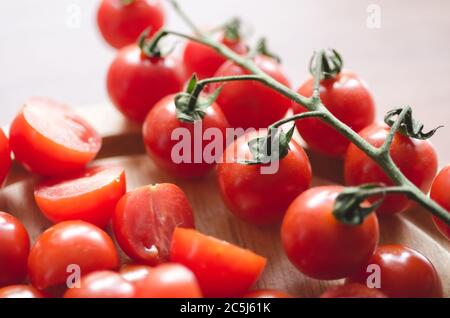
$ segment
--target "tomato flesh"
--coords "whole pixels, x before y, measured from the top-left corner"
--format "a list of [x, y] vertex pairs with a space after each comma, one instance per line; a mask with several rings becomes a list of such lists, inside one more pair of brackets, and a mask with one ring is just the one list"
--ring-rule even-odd
[[[450, 196], [448, 192], [450, 188], [450, 166], [447, 166], [441, 171], [434, 181], [432, 187], [430, 196], [434, 200], [444, 208], [450, 213]], [[443, 221], [436, 217], [433, 217], [435, 224], [442, 234], [450, 240], [450, 226], [446, 225]]]
[[4, 183], [5, 181], [12, 164], [11, 157], [11, 153], [8, 140], [2, 129], [0, 127], [0, 188]]
[[42, 292], [31, 286], [23, 285], [11, 285], [13, 286], [9, 286], [2, 288], [0, 288], [0, 298], [24, 298], [22, 299], [28, 298], [32, 299], [33, 298], [45, 298], [44, 294]]

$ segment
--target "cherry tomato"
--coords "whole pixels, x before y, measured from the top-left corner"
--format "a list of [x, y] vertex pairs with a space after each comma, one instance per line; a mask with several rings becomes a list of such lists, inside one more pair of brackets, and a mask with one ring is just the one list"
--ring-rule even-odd
[[147, 114], [156, 103], [165, 96], [179, 92], [183, 86], [183, 75], [179, 68], [178, 61], [171, 55], [159, 58], [149, 58], [142, 53], [140, 48], [136, 45], [131, 45], [120, 50], [110, 67], [107, 76], [107, 89], [110, 97], [114, 105], [128, 118], [136, 122], [142, 123], [145, 119]]
[[372, 214], [364, 220], [363, 224], [358, 226], [352, 226], [344, 224], [337, 220], [332, 213], [336, 198], [344, 187], [334, 186], [325, 186], [310, 189], [299, 196], [290, 206], [287, 211], [282, 225], [281, 236], [285, 251], [290, 260], [302, 273], [313, 278], [324, 280], [332, 280], [344, 278], [350, 275], [360, 268], [371, 256], [376, 247], [379, 236], [379, 229], [376, 215]]
[[[283, 118], [291, 106], [291, 101], [279, 93], [268, 87], [255, 81], [238, 81], [227, 83], [224, 87], [217, 101], [223, 111], [231, 126], [235, 128], [242, 128], [246, 129], [251, 128], [266, 128], [271, 124]], [[263, 56], [256, 56], [254, 60], [258, 67], [279, 82], [289, 87], [290, 85], [288, 80], [283, 73], [280, 66], [274, 59]], [[215, 75], [219, 77], [224, 76], [237, 76], [251, 73], [230, 61], [222, 65]], [[211, 89], [216, 89], [222, 84], [217, 84]]]
[[312, 177], [310, 162], [302, 147], [292, 140], [290, 144], [290, 150], [287, 156], [277, 163], [279, 166], [273, 174], [265, 174], [261, 172], [262, 165], [244, 165], [237, 162], [238, 159], [253, 159], [247, 143], [258, 136], [264, 136], [268, 132], [262, 131], [249, 133], [241, 137], [228, 147], [223, 158], [217, 166], [217, 173], [219, 186], [222, 197], [229, 208], [235, 215], [251, 223], [258, 224], [268, 224], [281, 221], [286, 210], [290, 204], [295, 198], [309, 187]]
[[360, 284], [356, 283], [344, 284], [346, 285], [335, 286], [331, 287], [320, 296], [320, 298], [387, 298], [387, 296], [377, 289], [372, 288], [368, 288], [367, 286]]
[[136, 291], [148, 288], [147, 284], [146, 279], [150, 274], [151, 271], [153, 271], [153, 268], [148, 266], [142, 265], [126, 265], [121, 268], [120, 273], [122, 277], [133, 285]]
[[132, 284], [127, 281], [118, 273], [110, 271], [99, 271], [88, 274], [80, 279], [80, 288], [75, 287], [75, 288], [68, 289], [64, 295], [64, 298], [133, 298], [135, 295], [135, 290]]
[[160, 0], [130, 0], [128, 5], [122, 0], [103, 0], [98, 8], [97, 17], [97, 23], [100, 31], [105, 40], [114, 48], [119, 49], [125, 46], [136, 42], [141, 33], [150, 26], [151, 36], [158, 31], [164, 24], [164, 12]]
[[35, 189], [34, 194], [37, 204], [46, 217], [56, 223], [68, 220], [82, 220], [91, 223], [100, 227], [105, 227], [114, 213], [116, 205], [119, 200], [126, 192], [125, 177], [125, 172], [123, 168], [115, 166], [99, 166], [90, 168], [83, 172], [72, 175], [68, 177], [46, 180], [40, 183]]
[[292, 296], [286, 293], [280, 291], [274, 290], [258, 290], [247, 293], [242, 297], [244, 298], [251, 298], [255, 299], [260, 298], [267, 298], [265, 299], [274, 298], [293, 298]]
[[[144, 141], [147, 151], [157, 166], [175, 176], [187, 178], [191, 178], [200, 177], [208, 173], [213, 167], [222, 153], [215, 151], [208, 151], [210, 145], [216, 142], [217, 137], [210, 137], [214, 140], [208, 140], [205, 133], [213, 130], [217, 131], [217, 135], [223, 139], [219, 140], [220, 150], [224, 149], [226, 145], [226, 132], [228, 125], [227, 121], [218, 105], [214, 103], [206, 109], [206, 114], [202, 121], [197, 121], [194, 123], [189, 123], [183, 122], [177, 119], [177, 113], [174, 101], [174, 95], [169, 95], [157, 103], [148, 115], [144, 123], [143, 130]], [[188, 145], [190, 147], [188, 155], [177, 145]], [[175, 138], [173, 134], [178, 131], [185, 134]]]
[[442, 297], [443, 293], [441, 280], [432, 263], [424, 256], [418, 252], [402, 245], [386, 245], [379, 247], [369, 261], [360, 269], [359, 273], [350, 278], [348, 282], [358, 282], [364, 284], [369, 280], [372, 281], [372, 276], [378, 273], [375, 271], [370, 271], [368, 265], [377, 265], [379, 269], [379, 275], [380, 291], [392, 298], [431, 298]]
[[3, 185], [7, 175], [11, 167], [12, 162], [11, 159], [11, 153], [8, 140], [4, 133], [2, 129], [0, 127], [0, 187]]
[[68, 265], [74, 265], [79, 266], [81, 275], [86, 275], [91, 272], [103, 270], [114, 269], [119, 266], [119, 257], [113, 242], [111, 238], [103, 231], [97, 227], [89, 223], [82, 221], [66, 221], [55, 225], [43, 232], [31, 250], [28, 261], [28, 273], [33, 286], [39, 289], [45, 289], [49, 287], [61, 284], [67, 281], [73, 273], [77, 273]]
[[25, 285], [11, 285], [13, 286], [3, 287], [5, 288], [0, 288], [0, 298], [45, 298], [45, 297], [42, 292], [38, 290], [31, 286]]
[[29, 237], [25, 228], [19, 220], [10, 214], [4, 212], [0, 212], [0, 287], [22, 282], [25, 278], [27, 271], [27, 260], [29, 252]]
[[195, 226], [192, 209], [183, 191], [175, 185], [171, 184], [158, 184], [139, 188], [128, 193], [118, 202], [115, 213], [113, 217], [113, 228], [115, 236], [122, 250], [133, 260], [151, 265], [156, 265], [168, 260], [171, 239], [174, 230], [177, 226], [190, 228]]
[[[430, 142], [421, 140], [416, 140], [397, 133], [394, 138], [391, 149], [391, 153], [392, 159], [406, 177], [424, 192], [428, 192], [431, 186], [433, 180], [437, 172], [438, 166], [437, 156]], [[345, 157], [344, 170], [345, 180], [348, 185], [358, 185], [372, 183], [382, 183], [388, 185], [393, 184], [376, 162], [371, 159], [353, 144], [349, 147]], [[410, 202], [405, 195], [388, 195], [377, 212], [381, 214], [393, 214], [401, 212], [408, 208]], [[375, 147], [380, 147], [385, 141], [389, 132], [389, 127], [374, 124], [362, 130], [360, 134], [363, 138]]]
[[[444, 208], [450, 213], [450, 196], [448, 192], [450, 188], [450, 165], [442, 170], [436, 178], [432, 186], [431, 193], [431, 198], [434, 200]], [[434, 221], [437, 227], [441, 232], [445, 236], [450, 240], [450, 226], [447, 225], [442, 221], [436, 217], [433, 217]]]
[[266, 264], [266, 259], [252, 252], [209, 236], [204, 235], [194, 230], [178, 228], [174, 232], [171, 248], [171, 261], [182, 264], [189, 268], [196, 276], [205, 297], [238, 297], [246, 293], [255, 283], [262, 273]]
[[86, 164], [94, 159], [100, 149], [102, 141], [98, 133], [84, 120], [64, 105], [46, 98], [31, 98], [25, 104], [13, 122], [10, 128], [10, 145], [16, 159], [26, 168], [32, 172], [46, 176], [59, 176], [83, 169]]

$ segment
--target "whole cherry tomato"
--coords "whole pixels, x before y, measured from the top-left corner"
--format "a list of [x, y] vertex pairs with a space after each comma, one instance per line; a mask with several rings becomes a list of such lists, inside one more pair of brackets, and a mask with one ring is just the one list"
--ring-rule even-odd
[[25, 228], [19, 220], [10, 214], [4, 212], [0, 212], [0, 287], [22, 282], [25, 279], [27, 271], [27, 262], [29, 251], [29, 237]]
[[[225, 85], [217, 101], [231, 126], [235, 128], [242, 128], [246, 129], [251, 128], [266, 128], [271, 124], [283, 118], [291, 106], [291, 101], [279, 93], [268, 87], [256, 81], [238, 81], [236, 82], [230, 82]], [[283, 73], [279, 64], [272, 58], [260, 55], [254, 58], [256, 65], [262, 70], [279, 82], [289, 87], [290, 83]], [[222, 65], [214, 76], [220, 77], [225, 76], [236, 76], [250, 74], [250, 72], [235, 64], [230, 61]], [[221, 84], [212, 85], [213, 90], [218, 88]]]
[[164, 24], [164, 12], [160, 0], [102, 0], [97, 13], [97, 23], [100, 31], [105, 40], [114, 48], [119, 49], [125, 46], [136, 42], [139, 36], [145, 29], [150, 28], [151, 35], [157, 32]]
[[379, 229], [376, 214], [369, 215], [360, 226], [354, 226], [347, 225], [338, 221], [332, 213], [336, 198], [344, 187], [334, 186], [324, 186], [310, 189], [302, 194], [291, 204], [286, 213], [281, 230], [281, 236], [285, 251], [289, 259], [302, 273], [313, 278], [324, 280], [333, 280], [347, 277], [363, 266], [371, 256], [377, 245], [379, 236]]
[[290, 144], [290, 149], [288, 155], [277, 162], [278, 167], [273, 173], [263, 174], [261, 169], [263, 165], [243, 165], [236, 161], [245, 159], [249, 160], [253, 159], [248, 145], [249, 141], [257, 137], [267, 135], [266, 131], [251, 132], [239, 138], [231, 145], [227, 149], [217, 168], [218, 181], [221, 195], [230, 210], [237, 216], [251, 223], [258, 224], [269, 224], [281, 221], [287, 208], [295, 198], [309, 187], [312, 177], [310, 162], [302, 147], [292, 140]]
[[[358, 78], [355, 74], [344, 71], [334, 77], [327, 79], [321, 81], [320, 90], [320, 96], [323, 103], [333, 115], [357, 132], [370, 125], [374, 122], [375, 114], [375, 108], [373, 100], [369, 91], [364, 82]], [[308, 118], [297, 121], [297, 127], [302, 137], [311, 149], [332, 156], [343, 156], [345, 153], [350, 143], [348, 139], [342, 135], [332, 127], [315, 118]], [[301, 95], [309, 97], [313, 95], [314, 79], [310, 78], [300, 87], [298, 91]], [[307, 111], [305, 108], [293, 102], [294, 113], [298, 114]]]
[[46, 176], [57, 176], [67, 174], [78, 170], [82, 170], [87, 163], [94, 159], [100, 149], [102, 142], [100, 135], [83, 119], [64, 105], [46, 98], [30, 98], [25, 104], [13, 122], [10, 128], [10, 146], [16, 159], [27, 169], [35, 173]]
[[387, 296], [377, 289], [373, 288], [369, 288], [364, 285], [356, 283], [343, 284], [345, 285], [335, 286], [331, 287], [324, 292], [319, 298], [387, 298]]
[[[348, 282], [357, 282], [365, 284], [369, 281], [376, 283], [380, 283], [380, 291], [392, 298], [431, 298], [442, 297], [443, 293], [441, 280], [432, 263], [424, 256], [418, 252], [402, 245], [385, 245], [378, 248], [365, 266], [361, 267], [359, 273], [350, 278]], [[373, 271], [369, 270], [369, 265], [376, 265], [379, 269]]]
[[190, 228], [195, 226], [193, 213], [187, 198], [182, 190], [175, 185], [171, 184], [157, 184], [136, 189], [128, 193], [118, 202], [115, 213], [113, 217], [113, 228], [115, 236], [120, 246], [129, 257], [136, 261], [145, 263], [151, 265], [156, 265], [168, 260], [171, 239], [174, 230], [177, 226]]
[[117, 166], [98, 166], [90, 168], [83, 172], [66, 177], [46, 180], [37, 185], [34, 192], [35, 199], [38, 206], [45, 216], [52, 221], [56, 223], [69, 220], [81, 220], [91, 223], [100, 227], [105, 227], [113, 215], [116, 205], [119, 200], [126, 192], [125, 176], [125, 170]]
[[141, 265], [125, 265], [120, 269], [120, 273], [125, 280], [131, 283], [135, 287], [135, 291], [148, 288], [146, 280], [153, 268], [149, 266]]
[[194, 230], [178, 228], [174, 232], [171, 248], [171, 261], [182, 264], [189, 268], [196, 276], [205, 297], [238, 297], [246, 293], [255, 283], [262, 273], [266, 264], [266, 259], [252, 252], [209, 236], [204, 235]]
[[293, 298], [292, 296], [284, 292], [279, 291], [275, 290], [255, 290], [257, 291], [252, 291], [244, 295], [243, 298], [251, 298], [255, 299], [260, 298], [267, 298], [265, 299], [274, 298]]
[[[423, 191], [428, 192], [431, 186], [433, 180], [436, 175], [438, 167], [437, 155], [430, 142], [426, 141], [413, 139], [397, 133], [394, 138], [390, 152], [393, 160], [402, 172], [409, 180]], [[344, 168], [344, 172], [346, 183], [351, 186], [372, 183], [382, 183], [388, 185], [393, 185], [391, 180], [377, 164], [358, 148], [353, 144], [349, 147], [345, 157]], [[391, 195], [387, 195], [382, 205], [376, 211], [381, 214], [393, 214], [401, 212], [407, 209], [410, 202], [406, 196], [402, 195]], [[374, 124], [362, 130], [359, 135], [375, 147], [381, 147], [386, 139], [390, 129], [386, 126]]]
[[28, 272], [32, 285], [39, 289], [43, 289], [64, 283], [69, 279], [72, 274], [76, 274], [76, 269], [70, 266], [78, 266], [81, 275], [86, 275], [91, 272], [103, 270], [114, 269], [119, 266], [119, 257], [113, 242], [111, 238], [103, 231], [99, 228], [89, 223], [82, 221], [66, 221], [53, 226], [42, 233], [31, 250], [28, 261]]
[[133, 298], [135, 295], [135, 290], [132, 284], [127, 281], [118, 273], [110, 271], [98, 271], [86, 275], [81, 278], [79, 287], [68, 289], [64, 295], [64, 298]]
[[[226, 119], [218, 105], [214, 103], [206, 109], [206, 113], [203, 119], [194, 123], [182, 122], [177, 117], [177, 110], [174, 101], [174, 95], [169, 95], [157, 103], [148, 115], [144, 123], [143, 130], [144, 141], [147, 151], [157, 166], [175, 176], [189, 178], [202, 176], [206, 174], [213, 168], [226, 145], [226, 131], [228, 124]], [[223, 139], [219, 141], [219, 151], [212, 151], [206, 152], [208, 145], [215, 143], [219, 137]], [[207, 139], [205, 132], [216, 130], [218, 137], [212, 138], [214, 141]], [[178, 145], [190, 147], [186, 150]]]
[[[431, 198], [434, 200], [444, 208], [450, 213], [450, 196], [448, 192], [450, 188], [450, 166], [447, 166], [441, 171], [434, 181], [431, 190]], [[434, 221], [437, 227], [441, 232], [445, 236], [450, 240], [450, 226], [447, 225], [442, 221], [436, 217], [433, 217]]]
[[107, 87], [108, 93], [114, 105], [128, 118], [136, 122], [142, 123], [150, 110], [159, 100], [168, 95], [179, 92], [183, 86], [183, 75], [179, 68], [178, 61], [171, 55], [164, 57], [148, 57], [142, 53], [141, 49], [136, 45], [130, 45], [120, 50], [110, 67], [107, 76]]
[[0, 298], [45, 298], [44, 294], [42, 292], [31, 286], [25, 285], [11, 285], [13, 286], [3, 287], [5, 288], [0, 288]]
[[7, 175], [11, 167], [11, 153], [8, 140], [4, 133], [2, 129], [0, 127], [0, 187], [3, 185]]

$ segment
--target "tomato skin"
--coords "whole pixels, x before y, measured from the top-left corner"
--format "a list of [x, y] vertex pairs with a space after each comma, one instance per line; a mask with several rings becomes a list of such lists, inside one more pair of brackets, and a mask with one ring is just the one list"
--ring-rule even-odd
[[238, 297], [246, 293], [255, 283], [262, 273], [267, 261], [265, 258], [254, 253], [236, 246], [209, 236], [204, 235], [194, 230], [188, 229], [176, 228], [172, 239], [171, 252], [171, 261], [177, 263], [183, 264], [193, 272], [197, 278], [200, 286], [205, 297], [219, 298], [228, 297]]
[[9, 143], [8, 139], [1, 128], [0, 129], [0, 188], [4, 183], [5, 181], [12, 164], [10, 146], [9, 148]]
[[101, 147], [102, 141], [100, 135], [83, 119], [64, 105], [47, 98], [29, 98], [14, 120], [10, 128], [10, 146], [15, 158], [19, 162], [28, 170], [43, 176], [58, 176], [82, 170], [87, 163], [94, 159]]
[[45, 298], [44, 294], [42, 292], [31, 286], [25, 285], [12, 285], [6, 287], [0, 288], [0, 299], [7, 298]]
[[[215, 153], [211, 161], [203, 156], [204, 150], [212, 141], [205, 140], [203, 138], [205, 131], [217, 130], [223, 137], [221, 150], [226, 147], [226, 130], [229, 125], [219, 106], [215, 103], [208, 107], [205, 116], [201, 122], [201, 128], [194, 125], [200, 125], [200, 121], [194, 124], [182, 122], [177, 119], [176, 108], [174, 101], [175, 95], [169, 95], [157, 103], [148, 115], [144, 123], [143, 130], [144, 142], [148, 153], [156, 165], [170, 174], [178, 177], [187, 178], [197, 178], [206, 175], [213, 167], [222, 153]], [[176, 145], [184, 141], [183, 136], [179, 139], [173, 140], [172, 135], [175, 131], [183, 129], [189, 132], [189, 140], [191, 152], [190, 158], [190, 162], [175, 163], [172, 158], [172, 153]], [[195, 151], [201, 151], [200, 155], [200, 160], [196, 161]], [[197, 143], [200, 147], [196, 146]]]
[[121, 248], [129, 257], [138, 262], [150, 265], [156, 265], [167, 261], [169, 257], [170, 244], [173, 231], [177, 226], [189, 228], [195, 228], [195, 223], [193, 213], [188, 200], [182, 190], [175, 185], [171, 184], [157, 184], [136, 189], [128, 193], [118, 202], [112, 222], [115, 236]]
[[123, 278], [134, 286], [136, 292], [139, 290], [147, 288], [147, 284], [146, 279], [150, 274], [153, 270], [153, 268], [149, 266], [141, 265], [132, 265], [128, 264], [123, 266], [120, 270], [120, 274]]
[[369, 276], [373, 272], [367, 273], [367, 265], [378, 265], [380, 270], [380, 280], [381, 284], [380, 291], [384, 293], [391, 298], [439, 298], [443, 296], [442, 284], [438, 274], [430, 261], [425, 256], [414, 250], [401, 245], [387, 245], [379, 247], [369, 261], [361, 268], [359, 272], [347, 280], [349, 282], [356, 282], [365, 284]]
[[64, 295], [64, 298], [133, 298], [135, 295], [135, 290], [132, 284], [128, 282], [118, 273], [110, 271], [97, 271], [82, 277], [80, 281], [80, 288], [76, 288], [68, 289]]
[[337, 220], [332, 213], [336, 197], [344, 188], [339, 186], [324, 186], [310, 189], [302, 194], [291, 204], [286, 213], [281, 230], [282, 242], [286, 253], [291, 262], [304, 274], [316, 279], [327, 280], [333, 280], [347, 277], [360, 268], [371, 256], [377, 245], [379, 236], [379, 229], [376, 215], [372, 214], [366, 218], [363, 224], [359, 226], [352, 226], [346, 225]]
[[252, 132], [242, 136], [227, 148], [223, 158], [217, 166], [217, 175], [220, 192], [228, 208], [238, 217], [253, 224], [264, 225], [276, 223], [281, 221], [286, 210], [294, 199], [309, 187], [312, 179], [312, 173], [309, 160], [303, 149], [295, 141], [291, 141], [289, 154], [278, 162], [279, 166], [275, 174], [261, 174], [262, 165], [243, 165], [237, 162], [238, 159], [253, 159], [248, 146], [248, 141], [267, 134], [265, 130], [259, 132]]
[[45, 289], [49, 287], [64, 283], [71, 273], [67, 271], [68, 265], [75, 264], [79, 266], [82, 274], [85, 275], [94, 271], [113, 269], [119, 267], [119, 257], [113, 242], [111, 238], [103, 231], [99, 228], [89, 223], [81, 221], [66, 221], [51, 227], [42, 233], [31, 250], [28, 261], [28, 272], [32, 285], [41, 290]]
[[[266, 128], [273, 123], [283, 118], [291, 106], [291, 101], [279, 93], [264, 85], [255, 81], [239, 81], [237, 82], [230, 82], [225, 85], [217, 101], [231, 126], [234, 128], [253, 128], [257, 129], [262, 128]], [[254, 60], [257, 66], [262, 70], [284, 85], [290, 87], [290, 83], [283, 73], [279, 64], [271, 58], [263, 56], [256, 56]], [[219, 77], [224, 76], [236, 76], [250, 74], [250, 72], [235, 64], [229, 61], [220, 67], [215, 76]], [[211, 89], [217, 89], [222, 84], [214, 84]]]
[[319, 298], [387, 298], [387, 296], [377, 289], [369, 288], [362, 284], [354, 283], [344, 284], [345, 285], [335, 286], [331, 287], [324, 292]]
[[259, 299], [259, 298], [263, 299], [284, 298], [293, 298], [292, 296], [284, 292], [279, 291], [275, 290], [270, 290], [266, 289], [268, 290], [258, 290], [252, 291], [244, 295], [242, 298]]
[[[430, 196], [434, 200], [444, 208], [450, 213], [450, 197], [448, 194], [448, 189], [450, 189], [450, 165], [442, 170], [438, 175], [434, 181], [431, 190]], [[434, 223], [435, 221], [436, 226], [442, 234], [450, 240], [450, 226], [447, 225], [437, 217], [433, 217]]]
[[164, 12], [160, 0], [134, 0], [134, 2], [128, 5], [124, 5], [120, 0], [103, 0], [98, 8], [97, 17], [97, 24], [104, 39], [114, 48], [119, 49], [125, 46], [136, 42], [141, 33], [150, 26], [150, 36], [156, 33], [164, 24]]
[[10, 214], [4, 212], [0, 212], [0, 287], [22, 282], [25, 279], [27, 271], [27, 260], [29, 253], [29, 237], [25, 228], [19, 220]]
[[35, 188], [34, 195], [37, 205], [46, 217], [55, 223], [70, 220], [81, 220], [98, 226], [102, 228], [106, 227], [114, 212], [116, 205], [119, 200], [126, 192], [125, 169], [115, 166], [97, 166], [88, 169], [82, 172], [68, 177], [45, 180], [38, 184]]
[[[407, 137], [397, 133], [394, 138], [391, 149], [391, 155], [394, 162], [409, 180], [424, 192], [428, 192], [438, 169], [438, 163], [437, 156], [433, 147], [429, 141], [417, 140]], [[388, 185], [393, 185], [392, 181], [376, 163], [354, 145], [349, 146], [344, 163], [344, 173], [346, 184], [352, 186], [370, 183], [382, 183]], [[410, 202], [406, 196], [402, 195], [387, 195], [381, 207], [376, 210], [380, 214], [386, 214], [390, 215], [404, 211], [409, 207]], [[384, 143], [389, 132], [389, 127], [375, 124], [362, 130], [359, 135], [375, 147], [380, 147]]]
[[115, 107], [128, 118], [135, 122], [142, 123], [151, 109], [159, 100], [168, 95], [180, 92], [183, 86], [183, 75], [179, 68], [178, 62], [172, 55], [162, 58], [150, 58], [143, 55], [140, 49], [137, 45], [130, 45], [120, 50], [109, 68], [107, 76], [107, 88], [109, 96]]

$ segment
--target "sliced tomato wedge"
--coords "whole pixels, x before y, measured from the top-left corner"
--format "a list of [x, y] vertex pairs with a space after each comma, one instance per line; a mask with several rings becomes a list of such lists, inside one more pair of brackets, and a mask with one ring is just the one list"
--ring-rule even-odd
[[8, 140], [2, 129], [0, 129], [0, 187], [2, 186], [10, 169], [11, 165], [11, 154]]

